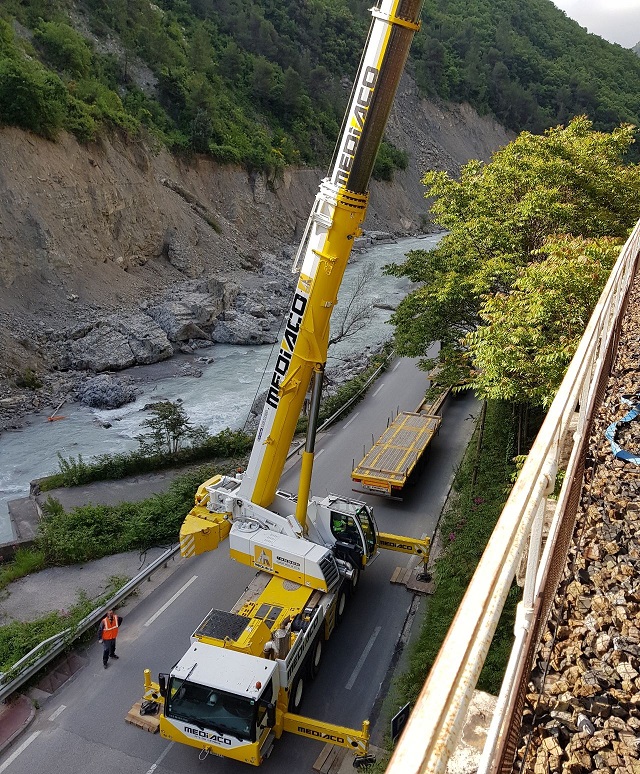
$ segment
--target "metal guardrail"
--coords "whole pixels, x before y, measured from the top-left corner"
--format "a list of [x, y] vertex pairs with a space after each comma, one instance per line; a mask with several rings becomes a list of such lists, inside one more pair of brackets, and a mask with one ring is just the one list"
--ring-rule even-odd
[[[74, 627], [69, 628], [43, 641], [13, 665], [8, 672], [0, 674], [0, 702], [5, 700], [33, 677], [44, 667], [67, 649], [72, 642], [98, 623], [106, 614], [108, 610], [115, 607], [136, 590], [141, 583], [150, 578], [153, 573], [179, 552], [179, 544], [163, 553], [146, 568], [122, 587], [102, 606], [94, 610]], [[42, 650], [42, 655], [38, 655]]]
[[[523, 600], [519, 606], [515, 629], [516, 640], [478, 771], [482, 774], [492, 771], [493, 759], [509, 714], [513, 708], [512, 696], [517, 673], [532, 625], [534, 606], [551, 563], [550, 550], [553, 535], [563, 520], [572, 475], [593, 410], [596, 392], [635, 274], [640, 246], [640, 220], [621, 252], [539, 433], [514, 486], [387, 768], [387, 774], [444, 774], [450, 757], [457, 746], [470, 702], [518, 564], [525, 550], [529, 550]], [[561, 449], [570, 440], [573, 448], [545, 550], [541, 549], [543, 514], [549, 495], [553, 492]], [[576, 414], [578, 419], [577, 431], [572, 431]]]
[[[115, 607], [132, 593], [160, 567], [179, 553], [180, 547], [179, 543], [165, 552], [126, 584], [102, 606], [93, 611], [76, 625], [61, 632], [40, 643], [11, 667], [8, 672], [0, 673], [0, 702], [4, 701], [68, 648], [72, 642], [98, 623], [106, 614], [108, 610]], [[358, 392], [321, 425], [317, 430], [322, 431], [331, 424], [361, 396], [386, 366], [387, 360], [372, 375]], [[304, 441], [289, 452], [286, 459], [293, 457], [304, 446]]]

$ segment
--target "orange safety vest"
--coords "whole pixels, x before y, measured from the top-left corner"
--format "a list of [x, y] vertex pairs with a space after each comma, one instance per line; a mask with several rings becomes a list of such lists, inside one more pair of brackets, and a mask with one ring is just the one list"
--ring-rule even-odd
[[110, 623], [108, 617], [105, 617], [102, 622], [103, 626], [102, 637], [103, 640], [109, 640], [117, 638], [119, 625], [118, 622], [118, 617], [114, 615], [113, 619]]

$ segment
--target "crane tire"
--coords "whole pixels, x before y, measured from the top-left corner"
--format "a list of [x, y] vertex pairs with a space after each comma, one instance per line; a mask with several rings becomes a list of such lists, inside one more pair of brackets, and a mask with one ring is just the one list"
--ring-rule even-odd
[[338, 598], [336, 604], [336, 624], [339, 624], [342, 620], [344, 616], [347, 604], [347, 592], [346, 588], [347, 584], [343, 583], [339, 590], [338, 594]]
[[323, 639], [320, 634], [312, 645], [309, 666], [309, 673], [312, 680], [318, 675], [323, 652]]
[[359, 585], [360, 575], [360, 568], [353, 565], [352, 566], [353, 573], [349, 583], [349, 589], [350, 595], [354, 595]]
[[298, 675], [293, 681], [289, 699], [289, 703], [288, 708], [290, 712], [298, 713], [301, 705], [304, 693], [304, 679], [302, 675]]

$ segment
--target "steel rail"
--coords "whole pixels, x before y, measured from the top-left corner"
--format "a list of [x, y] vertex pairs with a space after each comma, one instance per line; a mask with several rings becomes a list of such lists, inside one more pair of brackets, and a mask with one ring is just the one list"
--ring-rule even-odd
[[[571, 429], [571, 420], [577, 411], [579, 415], [578, 431], [573, 441], [576, 446], [590, 419], [595, 390], [605, 360], [603, 356], [622, 314], [634, 274], [640, 243], [640, 220], [621, 252], [551, 407], [509, 497], [389, 764], [386, 774], [444, 774], [450, 757], [457, 745], [471, 698], [490, 645], [520, 558], [527, 546], [531, 533], [539, 541], [541, 512], [554, 488], [560, 453]], [[529, 626], [532, 601], [537, 591], [533, 577], [543, 577], [545, 568], [538, 563], [539, 549], [534, 544], [535, 562], [530, 562], [525, 583], [526, 594], [517, 619], [516, 648], [520, 647]], [[483, 758], [485, 765], [490, 761], [503, 719], [496, 713]], [[512, 687], [508, 673], [498, 707], [506, 709]], [[510, 663], [512, 669], [517, 659], [517, 652]], [[549, 561], [546, 550], [541, 561]], [[555, 519], [563, 518], [559, 511]], [[564, 503], [562, 492], [559, 505]]]

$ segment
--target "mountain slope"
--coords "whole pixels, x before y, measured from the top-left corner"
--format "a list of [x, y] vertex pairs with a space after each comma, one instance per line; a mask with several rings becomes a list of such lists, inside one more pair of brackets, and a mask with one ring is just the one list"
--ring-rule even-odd
[[[0, 399], [16, 395], [16, 383], [29, 367], [45, 379], [66, 339], [108, 314], [137, 311], [170, 288], [188, 294], [195, 284], [218, 282], [241, 287], [277, 280], [287, 274], [291, 264], [290, 246], [298, 241], [325, 169], [287, 168], [273, 177], [234, 165], [222, 165], [201, 154], [188, 162], [171, 156], [166, 150], [124, 141], [116, 134], [85, 146], [66, 133], [55, 143], [14, 128], [0, 129], [0, 242], [0, 334], [5, 354]], [[393, 182], [373, 182], [365, 229], [408, 233], [423, 230], [429, 217], [420, 178], [427, 167], [454, 171], [470, 157], [485, 158], [511, 138], [493, 119], [478, 116], [470, 107], [441, 106], [419, 99], [414, 82], [404, 77], [389, 124], [389, 135], [409, 155], [407, 168], [397, 173]], [[38, 394], [26, 391], [24, 409], [32, 407]], [[274, 261], [278, 269], [271, 277], [268, 269]]]
[[[338, 3], [328, 0], [220, 0], [215, 3], [205, 0], [128, 0], [72, 2], [68, 0], [6, 0], [0, 8], [0, 122], [22, 126], [51, 137], [66, 128], [82, 141], [93, 140], [109, 128], [117, 127], [133, 139], [147, 132], [175, 153], [206, 153], [216, 159], [272, 172], [287, 164], [327, 166], [370, 19], [366, 0]], [[414, 42], [409, 66], [423, 95], [473, 105], [480, 114], [492, 114], [512, 131], [539, 131], [586, 112], [597, 129], [609, 130], [622, 121], [640, 123], [637, 88], [640, 77], [640, 63], [633, 53], [586, 32], [548, 0], [425, 0], [422, 27]], [[402, 168], [404, 158], [385, 145], [386, 169], [379, 165], [375, 174], [390, 174], [392, 167]]]

